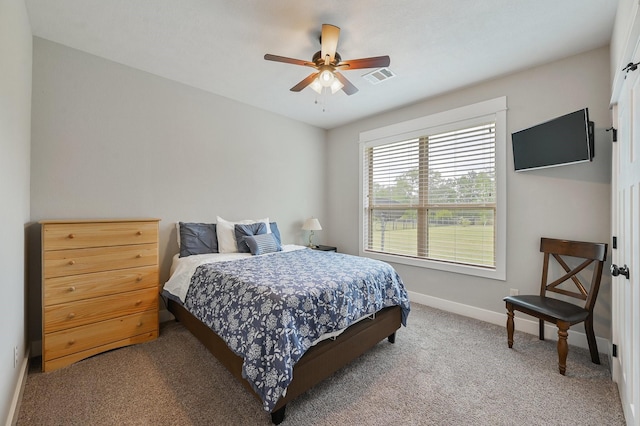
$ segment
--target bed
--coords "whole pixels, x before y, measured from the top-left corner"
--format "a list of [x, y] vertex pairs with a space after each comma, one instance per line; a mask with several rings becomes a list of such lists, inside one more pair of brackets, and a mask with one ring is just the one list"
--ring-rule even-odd
[[[405, 325], [410, 308], [406, 291], [399, 276], [392, 267], [383, 262], [339, 253], [319, 251], [297, 245], [281, 245], [276, 224], [271, 224], [271, 235], [265, 236], [264, 225], [254, 225], [238, 234], [233, 244], [246, 241], [248, 246], [241, 251], [224, 249], [224, 238], [216, 235], [218, 247], [204, 249], [205, 253], [183, 255], [184, 237], [180, 255], [174, 257], [170, 277], [163, 290], [169, 310], [261, 402], [275, 424], [284, 421], [286, 404], [383, 340], [394, 343], [396, 330]], [[256, 246], [254, 239], [270, 243]], [[222, 234], [219, 217], [218, 234]]]

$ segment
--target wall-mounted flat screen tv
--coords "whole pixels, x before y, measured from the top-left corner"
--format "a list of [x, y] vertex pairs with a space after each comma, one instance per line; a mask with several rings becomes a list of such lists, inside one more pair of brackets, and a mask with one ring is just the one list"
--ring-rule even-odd
[[548, 121], [520, 131], [512, 133], [512, 141], [515, 171], [521, 171], [530, 170], [583, 162], [592, 161], [594, 156], [594, 123], [589, 121], [588, 108], [580, 110]]

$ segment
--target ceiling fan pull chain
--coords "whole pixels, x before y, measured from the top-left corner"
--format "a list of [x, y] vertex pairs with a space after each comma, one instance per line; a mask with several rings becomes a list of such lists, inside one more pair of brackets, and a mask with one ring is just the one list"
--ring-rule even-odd
[[326, 92], [328, 89], [323, 87], [321, 93], [316, 95], [315, 102], [313, 102], [317, 105], [320, 105], [322, 109], [322, 112], [326, 112]]

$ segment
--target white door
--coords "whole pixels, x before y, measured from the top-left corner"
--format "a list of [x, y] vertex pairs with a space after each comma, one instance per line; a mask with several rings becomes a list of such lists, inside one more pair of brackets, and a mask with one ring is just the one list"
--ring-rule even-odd
[[[613, 234], [617, 239], [617, 249], [611, 249], [612, 297], [612, 322], [613, 342], [617, 347], [617, 355], [613, 360], [613, 379], [618, 385], [627, 423], [631, 425], [640, 425], [640, 69], [628, 72], [614, 112], [617, 117], [618, 141], [613, 143], [612, 160], [612, 220]], [[629, 278], [625, 277], [627, 270]]]

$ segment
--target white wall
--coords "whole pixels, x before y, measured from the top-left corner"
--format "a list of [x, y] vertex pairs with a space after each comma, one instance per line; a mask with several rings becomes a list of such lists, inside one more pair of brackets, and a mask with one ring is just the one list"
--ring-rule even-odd
[[[610, 95], [609, 64], [609, 49], [604, 47], [599, 49], [536, 68], [490, 81], [390, 112], [372, 117], [329, 131], [328, 217], [326, 243], [339, 246], [341, 251], [358, 254], [358, 146], [359, 132], [506, 95], [508, 106], [507, 119], [508, 137], [507, 210], [507, 281], [499, 281], [395, 264], [409, 291], [501, 314], [505, 313], [503, 297], [509, 294], [509, 288], [519, 289], [520, 293], [538, 293], [542, 260], [538, 249], [541, 236], [593, 241], [610, 242], [610, 134], [604, 131], [611, 123], [608, 105]], [[510, 133], [587, 106], [596, 128], [596, 145], [594, 162], [519, 173], [513, 171]], [[610, 279], [605, 272], [596, 310], [595, 332], [598, 336], [610, 338]]]
[[[304, 235], [300, 229], [305, 218], [314, 215], [324, 220], [326, 131], [147, 73], [41, 39], [34, 37], [33, 70], [33, 116], [31, 194], [31, 216], [33, 221], [54, 218], [160, 217], [161, 282], [166, 281], [172, 257], [177, 251], [175, 221], [196, 221], [215, 222], [217, 214], [229, 220], [267, 217], [278, 222], [285, 243], [304, 243]], [[39, 340], [40, 319], [30, 314], [30, 333], [33, 340]], [[29, 284], [34, 289], [39, 286], [39, 277], [35, 272]]]
[[[0, 331], [0, 423], [12, 420], [16, 398], [14, 391], [18, 389], [24, 366], [26, 347], [25, 288], [25, 228], [29, 220], [29, 172], [32, 42], [31, 32], [24, 0], [1, 0], [0, 5], [0, 205], [0, 270], [2, 274], [0, 281], [0, 293], [2, 297], [2, 325]], [[14, 368], [14, 347], [19, 351], [19, 365]]]

